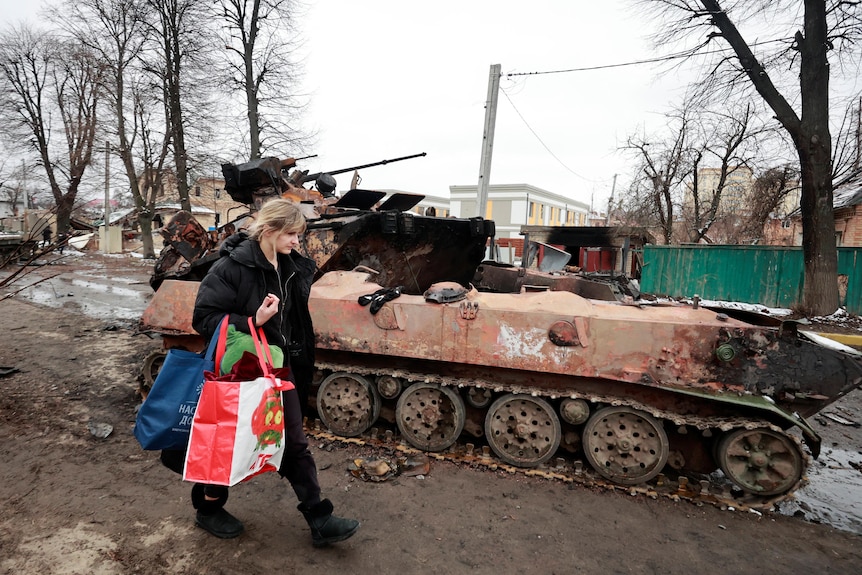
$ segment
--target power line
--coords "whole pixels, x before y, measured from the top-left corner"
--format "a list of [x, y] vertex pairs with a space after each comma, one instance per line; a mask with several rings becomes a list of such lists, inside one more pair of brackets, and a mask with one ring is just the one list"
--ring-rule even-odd
[[[698, 48], [654, 58], [620, 63], [558, 70], [517, 73], [507, 73], [505, 77], [522, 76], [529, 76], [598, 70], [669, 61], [694, 56], [699, 47]], [[576, 172], [563, 162], [547, 145], [526, 120], [515, 105], [504, 88], [499, 88], [524, 124], [544, 148], [563, 168], [582, 180], [593, 183], [603, 183], [608, 180], [596, 180], [588, 178]], [[773, 43], [786, 41], [781, 39], [777, 39], [750, 44], [751, 47]], [[700, 55], [726, 53], [728, 49], [720, 49], [711, 51], [699, 52]]]
[[[627, 62], [583, 67], [557, 70], [516, 73], [507, 73], [506, 77], [519, 76], [526, 76], [543, 75], [564, 73], [599, 70], [661, 62], [692, 56], [691, 52], [682, 53], [649, 59]], [[721, 52], [716, 50], [714, 53]]]
[[500, 89], [512, 107], [525, 125], [536, 138], [539, 142], [554, 159], [564, 168], [575, 176], [588, 182], [599, 183], [606, 181], [607, 180], [594, 180], [581, 175], [570, 168], [548, 147], [542, 139], [526, 120], [514, 104], [505, 89], [504, 90], [501, 86]]
[[[602, 65], [557, 70], [515, 73], [507, 73], [506, 77], [543, 75], [597, 70], [663, 62], [690, 57], [696, 55], [718, 54], [727, 52], [728, 48], [701, 52], [697, 52], [699, 47], [685, 51], [649, 59]], [[776, 39], [767, 41], [749, 44], [752, 47], [779, 42], [787, 42], [783, 39]]]

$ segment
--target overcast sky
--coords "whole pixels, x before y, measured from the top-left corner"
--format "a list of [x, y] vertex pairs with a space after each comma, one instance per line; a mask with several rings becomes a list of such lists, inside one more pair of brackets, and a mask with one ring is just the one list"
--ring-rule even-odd
[[[577, 2], [566, 0], [510, 1], [447, 1], [428, 2], [323, 0], [312, 5], [308, 33], [307, 85], [313, 90], [312, 116], [321, 135], [316, 169], [336, 168], [423, 152], [427, 157], [362, 171], [362, 187], [385, 188], [448, 196], [448, 185], [470, 185], [478, 182], [490, 65], [500, 63], [502, 70], [490, 184], [530, 184], [589, 204], [594, 194], [598, 205], [609, 195], [614, 174], [627, 170], [625, 156], [616, 151], [628, 134], [660, 119], [674, 93], [674, 77], [655, 82], [655, 69], [649, 66], [529, 76], [506, 76], [512, 73], [540, 72], [634, 61], [653, 55], [648, 48], [643, 20], [629, 13], [630, 1]], [[339, 190], [349, 186], [349, 173], [339, 178]]]
[[[447, 197], [449, 186], [477, 184], [490, 65], [501, 64], [502, 70], [490, 184], [527, 183], [600, 208], [604, 208], [616, 173], [618, 191], [630, 180], [632, 159], [618, 150], [629, 134], [658, 127], [669, 108], [680, 102], [688, 79], [673, 75], [658, 77], [655, 65], [624, 66], [591, 71], [515, 76], [510, 75], [627, 63], [657, 56], [646, 37], [656, 25], [634, 11], [632, 0], [575, 1], [571, 0], [491, 0], [416, 2], [392, 0], [308, 0], [309, 12], [302, 26], [305, 36], [305, 90], [312, 95], [307, 126], [319, 132], [318, 157], [299, 164], [314, 173], [425, 152], [427, 157], [363, 170], [361, 188], [398, 190]], [[0, 0], [5, 24], [36, 13], [45, 0]], [[349, 187], [351, 173], [337, 177], [340, 193]]]

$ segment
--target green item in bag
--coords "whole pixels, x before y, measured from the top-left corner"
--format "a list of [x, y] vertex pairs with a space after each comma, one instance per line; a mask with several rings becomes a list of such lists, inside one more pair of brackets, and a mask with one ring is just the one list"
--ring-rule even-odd
[[[220, 368], [220, 374], [224, 374], [229, 373], [233, 365], [242, 357], [243, 353], [247, 351], [254, 355], [258, 355], [251, 335], [236, 330], [235, 325], [229, 325], [226, 340], [226, 347]], [[282, 350], [278, 346], [270, 344], [269, 347], [273, 362], [272, 368], [279, 368], [283, 367], [284, 361], [284, 355]]]

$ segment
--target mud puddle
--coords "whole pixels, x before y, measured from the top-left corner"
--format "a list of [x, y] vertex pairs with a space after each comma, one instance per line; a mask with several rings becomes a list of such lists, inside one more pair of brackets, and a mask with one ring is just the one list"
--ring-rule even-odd
[[[128, 277], [105, 270], [91, 267], [69, 271], [60, 266], [45, 266], [16, 282], [22, 285], [36, 284], [23, 290], [16, 296], [45, 306], [59, 308], [74, 308], [90, 317], [107, 321], [121, 321], [136, 323], [140, 318], [152, 295], [152, 287], [138, 278]], [[39, 279], [49, 278], [37, 283]]]
[[817, 460], [812, 462], [807, 471], [809, 484], [796, 492], [794, 501], [783, 502], [778, 510], [783, 514], [800, 517], [811, 522], [826, 524], [841, 530], [862, 534], [862, 453], [832, 448], [825, 451]]

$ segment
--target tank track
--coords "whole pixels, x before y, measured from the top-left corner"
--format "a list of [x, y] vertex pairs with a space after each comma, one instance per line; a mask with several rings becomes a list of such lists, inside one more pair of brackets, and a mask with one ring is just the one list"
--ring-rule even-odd
[[424, 452], [411, 446], [391, 430], [382, 433], [374, 427], [360, 437], [348, 438], [335, 435], [325, 430], [322, 422], [316, 420], [308, 433], [317, 439], [392, 449], [406, 453], [425, 453], [431, 458], [497, 470], [611, 490], [644, 495], [652, 498], [665, 497], [675, 501], [685, 500], [699, 505], [710, 504], [720, 508], [756, 511], [770, 511], [783, 501], [793, 499], [794, 492], [808, 482], [804, 471], [809, 467], [810, 458], [800, 439], [792, 434], [787, 434], [779, 427], [765, 420], [739, 417], [710, 417], [684, 416], [622, 397], [572, 392], [562, 395], [540, 393], [534, 388], [500, 384], [477, 378], [456, 378], [402, 369], [377, 369], [360, 365], [329, 362], [317, 362], [316, 369], [328, 372], [346, 372], [374, 378], [381, 376], [397, 377], [407, 383], [433, 383], [448, 387], [488, 389], [496, 393], [525, 394], [555, 401], [563, 397], [587, 400], [591, 405], [602, 404], [640, 409], [658, 419], [670, 422], [674, 425], [694, 428], [706, 434], [715, 430], [723, 432], [738, 429], [768, 428], [785, 435], [795, 442], [802, 456], [803, 473], [799, 481], [785, 493], [769, 497], [753, 495], [732, 487], [729, 481], [720, 484], [715, 477], [693, 480], [683, 474], [673, 478], [662, 473], [646, 484], [631, 486], [613, 483], [600, 476], [585, 462], [571, 458], [557, 457], [538, 467], [524, 468], [513, 466], [499, 460], [490, 448], [485, 446], [478, 452], [473, 444], [456, 442], [451, 448], [442, 452]]

